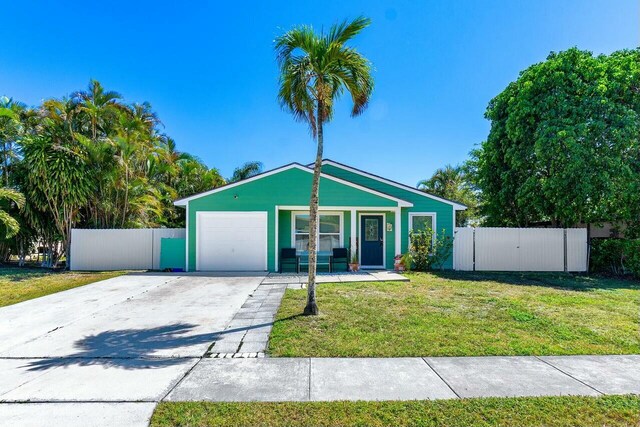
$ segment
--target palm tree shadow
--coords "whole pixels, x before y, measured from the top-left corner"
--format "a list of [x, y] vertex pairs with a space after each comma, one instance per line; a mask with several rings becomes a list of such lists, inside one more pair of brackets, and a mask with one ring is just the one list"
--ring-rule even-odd
[[111, 330], [88, 336], [76, 342], [77, 352], [61, 357], [48, 358], [35, 360], [26, 365], [29, 371], [40, 371], [58, 367], [99, 365], [107, 367], [117, 367], [125, 369], [156, 369], [183, 363], [185, 357], [157, 356], [157, 351], [176, 349], [206, 343], [212, 344], [222, 336], [228, 334], [262, 328], [278, 322], [292, 319], [301, 315], [295, 315], [286, 318], [244, 327], [239, 327], [216, 332], [200, 334], [189, 334], [197, 325], [185, 323], [179, 323], [152, 328], [138, 329]]
[[27, 365], [30, 371], [37, 371], [74, 365], [81, 366], [101, 365], [129, 369], [147, 369], [160, 368], [182, 363], [185, 358], [175, 357], [159, 357], [154, 355], [157, 351], [166, 350], [213, 342], [217, 339], [220, 333], [208, 333], [191, 335], [187, 334], [197, 326], [185, 323], [179, 323], [159, 327], [144, 329], [133, 329], [111, 330], [88, 336], [76, 342], [75, 346], [79, 351], [66, 356], [36, 360]]

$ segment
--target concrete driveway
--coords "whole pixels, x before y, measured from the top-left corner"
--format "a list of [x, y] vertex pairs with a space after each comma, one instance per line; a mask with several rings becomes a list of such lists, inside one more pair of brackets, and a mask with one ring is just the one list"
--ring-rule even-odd
[[96, 425], [146, 425], [156, 402], [165, 397], [206, 352], [247, 298], [264, 279], [264, 275], [239, 274], [229, 275], [192, 275], [136, 274], [111, 279], [6, 307], [0, 310], [0, 424], [7, 425]]

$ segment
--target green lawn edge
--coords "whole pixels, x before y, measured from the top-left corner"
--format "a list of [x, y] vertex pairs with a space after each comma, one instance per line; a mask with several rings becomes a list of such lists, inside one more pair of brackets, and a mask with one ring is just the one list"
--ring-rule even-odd
[[202, 402], [162, 402], [156, 407], [151, 420], [151, 427], [174, 427], [189, 426], [212, 427], [220, 426], [231, 427], [252, 427], [317, 426], [321, 427], [390, 426], [440, 427], [455, 426], [480, 427], [517, 426], [523, 427], [546, 426], [552, 427], [589, 426], [640, 426], [640, 396], [621, 396], [581, 397], [573, 396], [551, 397], [491, 398], [426, 401], [388, 401], [374, 402], [368, 401], [346, 402], [284, 402], [280, 403], [264, 402], [232, 403]]
[[128, 273], [128, 271], [88, 272], [65, 271], [59, 272], [37, 268], [25, 268], [3, 267], [0, 271], [0, 307], [8, 306], [44, 296], [120, 276]]

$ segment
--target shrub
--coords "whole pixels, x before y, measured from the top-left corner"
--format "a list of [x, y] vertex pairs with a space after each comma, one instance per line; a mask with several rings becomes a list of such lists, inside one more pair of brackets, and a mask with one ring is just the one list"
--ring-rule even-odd
[[591, 243], [590, 270], [593, 272], [606, 272], [621, 275], [632, 275], [640, 278], [640, 239], [594, 239]]
[[444, 228], [439, 236], [429, 227], [425, 227], [425, 229], [416, 231], [410, 230], [410, 252], [415, 271], [427, 271], [433, 268], [441, 269], [444, 263], [450, 257], [453, 247], [453, 239], [445, 234]]

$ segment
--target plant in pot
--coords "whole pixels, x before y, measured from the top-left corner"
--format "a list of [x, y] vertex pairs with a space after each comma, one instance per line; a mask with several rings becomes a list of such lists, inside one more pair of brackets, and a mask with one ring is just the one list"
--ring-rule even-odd
[[355, 251], [351, 256], [349, 266], [349, 270], [353, 272], [355, 272], [359, 271], [358, 246], [357, 241], [356, 239], [356, 244]]

